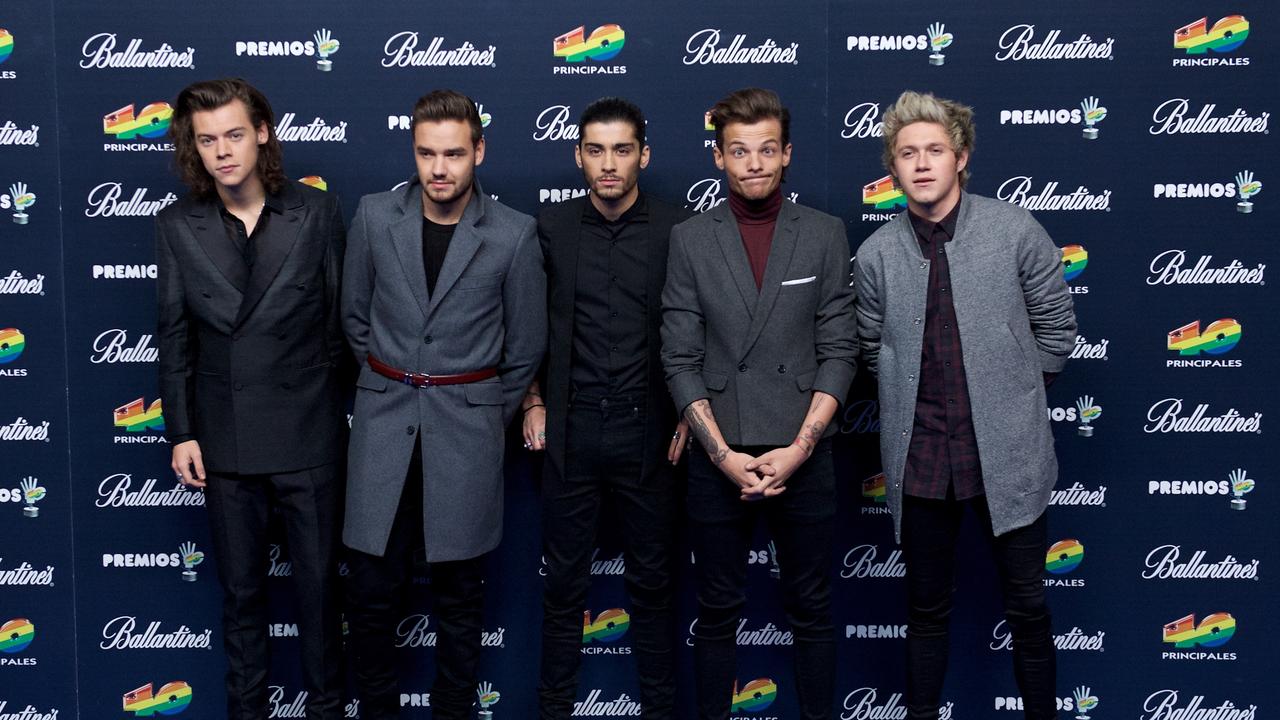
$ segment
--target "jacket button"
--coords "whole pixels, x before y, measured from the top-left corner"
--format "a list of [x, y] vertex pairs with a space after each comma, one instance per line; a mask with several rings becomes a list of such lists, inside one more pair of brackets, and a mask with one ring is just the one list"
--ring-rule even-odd
[[908, 377], [908, 381], [914, 381], [914, 374], [909, 374]]
[[205, 291], [201, 291], [203, 292], [201, 293], [204, 298], [211, 298], [212, 296], [209, 292]]
[[433, 337], [430, 335], [428, 335], [424, 337], [424, 343], [427, 344], [431, 344], [433, 341]]
[[787, 373], [787, 369], [785, 365], [779, 365], [777, 369], [778, 373], [783, 374]]
[[919, 264], [920, 269], [925, 269], [927, 266], [927, 262], [923, 261]]
[[902, 434], [903, 437], [906, 437], [908, 435], [908, 431], [907, 430], [903, 430], [901, 434]]
[[748, 366], [744, 363], [740, 363], [737, 368], [740, 373], [744, 373], [748, 370]]
[[408, 426], [406, 429], [406, 433], [409, 435], [413, 435], [416, 431], [416, 427], [414, 426]]
[[914, 320], [914, 324], [918, 325], [921, 323], [921, 319], [920, 317], [916, 317]]

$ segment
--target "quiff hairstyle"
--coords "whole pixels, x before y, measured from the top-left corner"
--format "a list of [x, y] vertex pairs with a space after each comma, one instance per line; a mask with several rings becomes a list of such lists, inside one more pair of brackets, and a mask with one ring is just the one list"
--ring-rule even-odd
[[781, 126], [781, 141], [784, 148], [789, 144], [789, 134], [790, 114], [788, 109], [784, 107], [777, 93], [771, 90], [752, 87], [735, 91], [717, 102], [711, 110], [711, 121], [715, 128], [717, 147], [723, 148], [723, 129], [729, 123], [752, 124], [769, 119], [778, 120]]
[[476, 104], [467, 96], [449, 89], [438, 89], [418, 98], [413, 110], [411, 129], [415, 129], [419, 122], [432, 122], [457, 121], [467, 123], [470, 127], [473, 147], [477, 145], [483, 136], [482, 122]]
[[[975, 139], [975, 133], [972, 108], [951, 100], [938, 98], [931, 94], [905, 90], [885, 113], [883, 119], [883, 132], [884, 144], [882, 162], [891, 175], [894, 171], [893, 163], [897, 136], [902, 128], [917, 122], [926, 122], [940, 124], [947, 134], [952, 151], [958, 156], [965, 152], [972, 158]], [[962, 188], [968, 183], [970, 172], [967, 163], [958, 176]]]
[[197, 196], [211, 196], [215, 190], [215, 181], [205, 168], [199, 153], [193, 127], [192, 117], [196, 112], [211, 111], [238, 100], [244, 104], [254, 132], [265, 125], [267, 132], [267, 141], [258, 148], [256, 172], [268, 193], [279, 194], [287, 181], [283, 168], [283, 152], [275, 132], [273, 111], [266, 97], [242, 78], [224, 78], [194, 83], [183, 89], [176, 99], [170, 126], [170, 135], [175, 147], [175, 164], [184, 183]]

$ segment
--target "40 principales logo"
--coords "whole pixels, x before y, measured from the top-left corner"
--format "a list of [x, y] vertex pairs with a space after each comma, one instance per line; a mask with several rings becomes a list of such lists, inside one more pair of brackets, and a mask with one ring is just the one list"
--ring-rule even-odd
[[582, 650], [583, 654], [630, 654], [630, 647], [610, 647], [611, 644], [621, 639], [629, 631], [630, 617], [626, 610], [619, 608], [613, 608], [599, 612], [593, 620], [589, 610], [583, 612], [583, 621]]
[[[12, 56], [14, 48], [14, 37], [12, 33], [6, 29], [0, 27], [0, 64], [4, 64]], [[17, 75], [16, 71], [7, 70], [5, 71], [0, 71], [0, 79], [15, 79]]]
[[771, 678], [758, 678], [748, 682], [740, 687], [739, 682], [735, 679], [732, 695], [730, 713], [742, 712], [758, 713], [765, 710], [776, 700], [778, 688], [776, 683]]
[[584, 63], [589, 59], [594, 63], [603, 63], [613, 60], [626, 45], [626, 34], [622, 26], [612, 23], [597, 26], [588, 36], [583, 24], [553, 39], [553, 56], [564, 60], [565, 64], [552, 67], [554, 74], [626, 74], [626, 67], [621, 65], [608, 66]]
[[0, 653], [12, 655], [19, 653], [27, 649], [35, 639], [35, 626], [28, 618], [13, 618], [0, 625]]
[[1206, 66], [1247, 66], [1251, 60], [1247, 57], [1218, 57], [1234, 52], [1244, 44], [1250, 33], [1250, 22], [1243, 15], [1230, 15], [1218, 19], [1210, 28], [1207, 16], [1177, 29], [1173, 34], [1173, 47], [1177, 50], [1182, 50], [1184, 56], [1173, 59], [1173, 67]]
[[1227, 644], [1237, 632], [1237, 621], [1229, 612], [1216, 612], [1206, 616], [1197, 623], [1195, 614], [1191, 614], [1167, 624], [1163, 628], [1163, 642], [1183, 652], [1167, 651], [1162, 653], [1162, 659], [1179, 660], [1237, 660], [1236, 652], [1212, 651]]
[[[1167, 349], [1178, 352], [1180, 358], [1166, 360], [1167, 367], [1229, 367], [1238, 368], [1244, 366], [1240, 359], [1220, 359], [1216, 357], [1231, 352], [1239, 343], [1242, 336], [1242, 324], [1233, 318], [1223, 318], [1211, 322], [1202, 329], [1200, 320], [1196, 320], [1169, 332], [1167, 336]], [[1202, 354], [1210, 357], [1201, 357]]]
[[143, 107], [141, 111], [135, 113], [135, 107], [132, 103], [103, 116], [103, 130], [105, 135], [111, 136], [120, 141], [134, 141], [128, 142], [103, 143], [103, 151], [173, 151], [174, 147], [170, 142], [147, 142], [162, 137], [169, 131], [174, 109], [165, 101], [151, 103]]
[[153, 684], [149, 683], [122, 695], [122, 710], [137, 717], [150, 717], [156, 715], [174, 715], [185, 711], [191, 704], [193, 697], [192, 687], [186, 681], [176, 680], [162, 685], [158, 691], [153, 690]]

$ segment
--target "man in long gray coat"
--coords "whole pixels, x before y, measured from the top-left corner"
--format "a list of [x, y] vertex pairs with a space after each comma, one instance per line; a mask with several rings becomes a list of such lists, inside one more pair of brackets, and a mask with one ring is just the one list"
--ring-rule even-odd
[[1001, 578], [1006, 617], [1013, 635], [1015, 675], [1028, 719], [1056, 718], [1054, 648], [1042, 581], [1047, 539], [1045, 509], [1058, 472], [1046, 409], [1045, 386], [1062, 369], [1075, 341], [1076, 323], [1057, 248], [1029, 212], [1010, 204], [963, 192], [974, 135], [971, 109], [951, 101], [906, 91], [884, 117], [884, 163], [907, 198], [907, 211], [877, 230], [859, 249], [854, 273], [859, 333], [863, 357], [879, 379], [881, 447], [888, 501], [905, 558], [909, 599], [906, 701], [910, 720], [936, 719], [947, 662], [949, 617], [954, 586], [955, 543], [965, 508], [972, 508], [990, 541]]
[[437, 671], [430, 698], [436, 720], [470, 717], [482, 632], [483, 556], [498, 544], [502, 531], [504, 433], [546, 349], [545, 284], [534, 220], [486, 197], [473, 177], [485, 154], [480, 119], [473, 101], [453, 91], [434, 91], [419, 100], [412, 115], [417, 176], [405, 188], [364, 197], [356, 213], [345, 258], [342, 303], [344, 329], [360, 367], [350, 445], [344, 543], [351, 549], [347, 615], [363, 719], [396, 718], [399, 712], [393, 632], [395, 605], [414, 561], [429, 563], [438, 626]]

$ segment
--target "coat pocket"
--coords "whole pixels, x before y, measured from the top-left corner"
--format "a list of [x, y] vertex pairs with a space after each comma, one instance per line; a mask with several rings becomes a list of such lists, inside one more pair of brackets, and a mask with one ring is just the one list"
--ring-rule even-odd
[[464, 385], [464, 393], [469, 404], [474, 405], [500, 405], [504, 404], [503, 387], [500, 382], [491, 382], [487, 383], [471, 383]]
[[813, 386], [813, 382], [816, 376], [816, 370], [797, 374], [795, 377], [795, 382], [799, 391], [803, 392], [807, 392], [811, 390]]
[[356, 387], [376, 392], [385, 392], [389, 382], [389, 378], [375, 373], [370, 367], [362, 367], [356, 382]]
[[701, 374], [705, 385], [707, 389], [718, 392], [722, 392], [727, 385], [728, 376], [724, 374], [703, 370]]
[[460, 277], [455, 286], [459, 291], [472, 290], [477, 290], [491, 287], [499, 285], [503, 279], [503, 273], [498, 273], [494, 274], [489, 274]]

